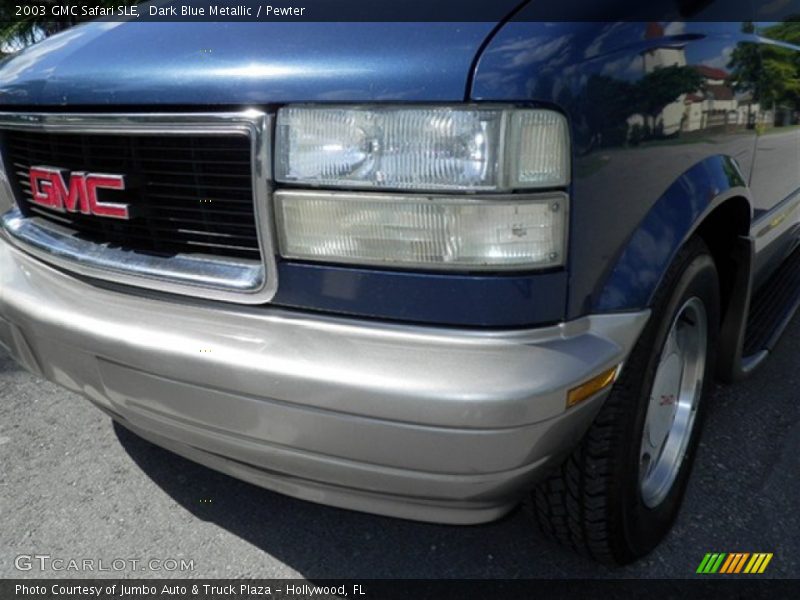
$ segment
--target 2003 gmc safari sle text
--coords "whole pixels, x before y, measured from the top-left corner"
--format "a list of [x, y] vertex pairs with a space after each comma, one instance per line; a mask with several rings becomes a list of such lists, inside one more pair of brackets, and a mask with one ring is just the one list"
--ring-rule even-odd
[[762, 363], [798, 304], [800, 213], [797, 117], [762, 64], [795, 64], [796, 23], [719, 21], [720, 2], [705, 2], [697, 20], [621, 22], [539, 21], [532, 3], [497, 0], [495, 22], [453, 23], [89, 23], [68, 30], [5, 60], [0, 69], [0, 341], [25, 368], [84, 395], [126, 428], [182, 456], [264, 487], [311, 501], [403, 518], [458, 524], [492, 521], [524, 500], [545, 533], [602, 562], [627, 563], [647, 553], [664, 537], [677, 513], [686, 487], [713, 379], [737, 380]]

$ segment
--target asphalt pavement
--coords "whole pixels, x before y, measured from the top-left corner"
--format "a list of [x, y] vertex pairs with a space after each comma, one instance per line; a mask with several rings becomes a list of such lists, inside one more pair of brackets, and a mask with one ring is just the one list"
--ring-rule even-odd
[[[167, 452], [120, 428], [86, 400], [25, 372], [0, 350], [0, 577], [210, 577], [397, 578], [531, 578], [691, 577], [706, 552], [771, 552], [775, 555], [764, 576], [800, 578], [800, 317], [795, 319], [766, 365], [750, 379], [733, 386], [717, 386], [711, 405], [697, 463], [680, 517], [669, 537], [650, 555], [632, 566], [610, 569], [579, 557], [541, 537], [520, 510], [493, 524], [466, 527], [440, 526], [367, 515], [291, 499], [230, 478]], [[41, 562], [53, 559], [102, 561], [111, 572], [42, 571]], [[161, 571], [141, 570], [153, 558]], [[169, 570], [184, 560], [187, 570]], [[52, 558], [28, 560], [30, 554]]]

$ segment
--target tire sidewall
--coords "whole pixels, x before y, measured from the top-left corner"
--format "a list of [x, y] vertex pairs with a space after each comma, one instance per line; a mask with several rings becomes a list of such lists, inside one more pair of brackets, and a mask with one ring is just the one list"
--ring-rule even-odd
[[[631, 555], [641, 556], [656, 546], [670, 528], [678, 512], [688, 481], [699, 440], [705, 413], [705, 405], [713, 380], [715, 351], [720, 315], [719, 288], [718, 277], [714, 262], [707, 251], [699, 250], [690, 258], [686, 267], [669, 287], [673, 290], [654, 305], [650, 322], [634, 351], [649, 351], [646, 369], [641, 373], [638, 389], [638, 401], [633, 411], [632, 429], [624, 459], [626, 475], [623, 480], [624, 489], [621, 495], [622, 520], [627, 548], [618, 549], [619, 558], [626, 563]], [[666, 339], [679, 310], [692, 297], [698, 297], [703, 303], [707, 317], [706, 358], [702, 389], [696, 412], [694, 424], [683, 460], [669, 493], [659, 505], [651, 508], [643, 503], [640, 486], [640, 447], [653, 384]]]

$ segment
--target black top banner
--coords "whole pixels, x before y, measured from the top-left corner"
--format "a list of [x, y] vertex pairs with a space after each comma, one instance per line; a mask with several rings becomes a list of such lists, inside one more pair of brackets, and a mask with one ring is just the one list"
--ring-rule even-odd
[[649, 0], [645, 2], [638, 0], [390, 0], [157, 0], [148, 2], [132, 0], [2, 0], [0, 4], [0, 22], [29, 19], [75, 22], [98, 18], [117, 21], [233, 21], [344, 22], [351, 21], [384, 22], [497, 22], [509, 18], [526, 21], [562, 22], [573, 21], [778, 21], [800, 19], [800, 0]]

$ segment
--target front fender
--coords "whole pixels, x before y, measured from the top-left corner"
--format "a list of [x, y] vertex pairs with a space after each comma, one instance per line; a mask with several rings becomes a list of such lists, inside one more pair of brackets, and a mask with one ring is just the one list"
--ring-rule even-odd
[[744, 179], [735, 161], [728, 156], [714, 155], [696, 164], [682, 174], [654, 204], [627, 241], [607, 277], [602, 279], [593, 312], [609, 312], [648, 307], [665, 273], [679, 249], [696, 230], [708, 214], [727, 200], [734, 197], [743, 197], [747, 199], [752, 211], [752, 200]]

